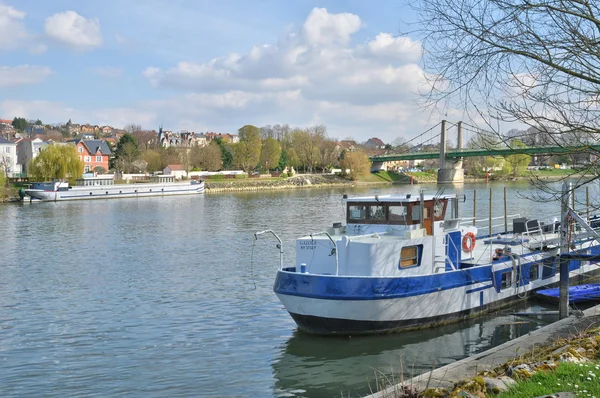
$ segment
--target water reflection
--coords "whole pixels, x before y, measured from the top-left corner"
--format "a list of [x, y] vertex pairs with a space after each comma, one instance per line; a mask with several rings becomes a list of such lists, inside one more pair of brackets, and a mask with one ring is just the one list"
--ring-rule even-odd
[[342, 339], [318, 337], [297, 332], [281, 347], [281, 356], [274, 361], [273, 366], [275, 378], [275, 396], [317, 397], [348, 396], [359, 396], [367, 394], [376, 389], [376, 378], [388, 377], [397, 379], [401, 372], [405, 378], [423, 373], [434, 367], [439, 367], [498, 345], [528, 333], [555, 320], [556, 316], [550, 316], [527, 318], [510, 315], [516, 311], [528, 311], [537, 312], [555, 308], [536, 303], [521, 305], [506, 311], [466, 322], [453, 324], [442, 327], [393, 335], [349, 338]]

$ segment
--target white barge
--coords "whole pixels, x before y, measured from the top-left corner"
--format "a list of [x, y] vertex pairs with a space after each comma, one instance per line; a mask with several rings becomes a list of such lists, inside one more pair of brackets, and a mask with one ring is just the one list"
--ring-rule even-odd
[[50, 201], [83, 200], [120, 198], [131, 198], [178, 195], [197, 194], [204, 194], [204, 180], [193, 180], [182, 182], [175, 182], [173, 176], [166, 175], [152, 176], [150, 183], [115, 184], [112, 176], [87, 177], [78, 180], [78, 185], [71, 186], [66, 182], [55, 181], [51, 182], [33, 182], [31, 188], [23, 190], [21, 195], [25, 201], [28, 196], [30, 201]]
[[[336, 223], [325, 231], [310, 234], [296, 239], [296, 260], [294, 265], [283, 265], [283, 258], [274, 285], [274, 292], [302, 331], [315, 334], [342, 335], [385, 333], [433, 326], [463, 319], [487, 312], [525, 298], [535, 290], [559, 283], [559, 252], [562, 233], [568, 242], [569, 277], [580, 283], [587, 278], [600, 274], [600, 267], [596, 262], [600, 253], [598, 236], [589, 225], [600, 228], [600, 218], [590, 218], [586, 222], [576, 215], [566, 219], [565, 228], [561, 230], [560, 221], [546, 225], [534, 219], [514, 218], [512, 231], [491, 235], [480, 234], [472, 220], [458, 219], [458, 198], [451, 195], [430, 196], [391, 195], [351, 198], [344, 197], [347, 224]], [[278, 247], [282, 256], [281, 240], [272, 230], [256, 232], [255, 237], [268, 231], [279, 240]]]

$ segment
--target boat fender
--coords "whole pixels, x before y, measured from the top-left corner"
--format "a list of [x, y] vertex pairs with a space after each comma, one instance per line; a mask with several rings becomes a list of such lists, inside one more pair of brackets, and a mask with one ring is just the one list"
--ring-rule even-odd
[[469, 253], [474, 249], [476, 242], [476, 236], [471, 232], [467, 232], [464, 236], [462, 242], [462, 247], [464, 252]]

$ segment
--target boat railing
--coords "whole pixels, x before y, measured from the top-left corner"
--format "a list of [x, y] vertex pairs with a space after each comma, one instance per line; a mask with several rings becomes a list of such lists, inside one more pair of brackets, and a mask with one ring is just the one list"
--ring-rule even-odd
[[274, 231], [270, 230], [265, 230], [263, 231], [259, 231], [254, 233], [255, 240], [258, 240], [258, 236], [266, 233], [270, 233], [271, 234], [277, 239], [278, 243], [276, 246], [279, 250], [280, 256], [280, 270], [283, 270], [283, 254], [282, 241], [280, 238]]
[[[520, 213], [511, 214], [511, 215], [492, 217], [477, 219], [474, 217], [460, 218], [460, 224], [463, 226], [471, 225], [476, 226], [478, 230], [487, 231], [490, 236], [496, 233], [503, 232], [508, 232], [508, 228], [509, 222], [511, 222], [515, 219], [521, 217]], [[503, 222], [497, 222], [501, 220]]]
[[327, 236], [332, 245], [332, 254], [335, 255], [336, 275], [336, 276], [339, 275], [339, 268], [338, 257], [337, 246], [335, 242], [331, 236], [327, 231], [323, 231], [321, 232], [313, 233], [309, 235], [312, 240], [313, 236], [323, 235]]

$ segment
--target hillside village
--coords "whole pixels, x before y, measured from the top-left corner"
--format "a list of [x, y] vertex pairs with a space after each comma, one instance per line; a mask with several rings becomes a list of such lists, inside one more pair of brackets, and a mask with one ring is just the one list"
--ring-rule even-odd
[[[136, 141], [139, 151], [161, 151], [170, 155], [158, 166], [149, 165], [147, 161], [138, 162], [134, 168], [139, 172], [153, 172], [164, 169], [168, 165], [179, 170], [179, 174], [184, 175], [196, 167], [185, 159], [194, 148], [208, 148], [211, 143], [217, 142], [231, 145], [239, 143], [238, 134], [208, 132], [200, 133], [185, 131], [175, 132], [161, 128], [157, 130], [145, 130], [133, 124], [121, 129], [106, 125], [79, 124], [69, 120], [64, 124], [46, 125], [39, 120], [26, 121], [22, 118], [0, 119], [0, 161], [1, 169], [7, 177], [14, 179], [24, 179], [28, 177], [28, 164], [49, 144], [74, 145], [84, 166], [83, 172], [105, 173], [115, 168], [113, 164], [115, 148], [125, 135], [130, 134]], [[327, 166], [324, 161], [321, 168], [339, 166], [339, 158], [342, 153], [360, 150], [370, 155], [378, 155], [386, 152], [392, 147], [374, 136], [361, 145], [353, 140], [327, 140], [330, 154], [321, 154], [328, 157]], [[202, 170], [217, 171], [231, 165], [223, 164], [220, 158], [216, 161], [202, 164]], [[278, 161], [271, 161], [271, 167], [266, 163], [265, 168], [275, 169], [279, 166]], [[299, 167], [301, 162], [295, 164], [290, 161], [290, 165]], [[399, 167], [408, 167], [409, 163], [405, 162]], [[209, 157], [208, 150], [202, 153], [205, 157]]]

